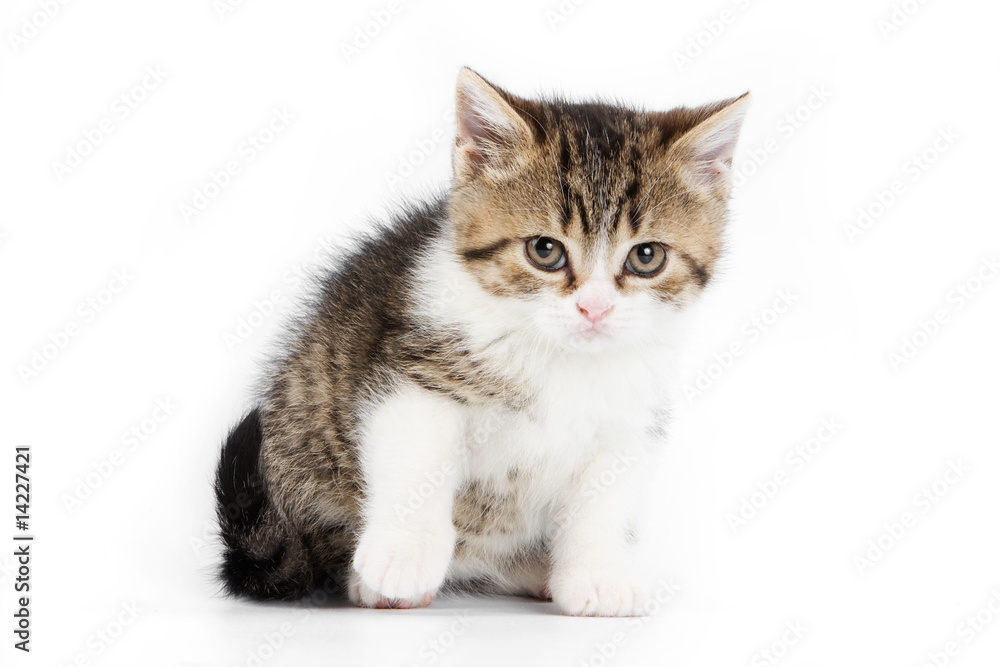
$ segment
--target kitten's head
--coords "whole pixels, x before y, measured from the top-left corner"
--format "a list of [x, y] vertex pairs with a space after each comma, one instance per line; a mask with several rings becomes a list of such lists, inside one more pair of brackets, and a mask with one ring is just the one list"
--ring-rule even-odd
[[608, 105], [523, 100], [493, 86], [469, 69], [461, 70], [457, 91], [457, 133], [450, 217], [455, 226], [458, 254], [465, 267], [487, 292], [504, 301], [503, 309], [521, 320], [517, 325], [561, 346], [590, 350], [656, 339], [671, 314], [690, 302], [708, 283], [718, 258], [727, 211], [733, 150], [748, 100], [748, 95], [694, 109], [681, 108], [662, 113], [642, 112]]

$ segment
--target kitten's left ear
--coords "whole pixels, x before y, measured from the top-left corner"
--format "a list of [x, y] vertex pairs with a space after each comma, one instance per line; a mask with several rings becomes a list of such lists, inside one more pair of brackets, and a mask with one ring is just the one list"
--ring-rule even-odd
[[456, 110], [457, 134], [454, 162], [456, 175], [475, 176], [491, 168], [501, 169], [514, 163], [519, 149], [523, 149], [531, 140], [532, 132], [522, 112], [515, 105], [527, 106], [527, 102], [522, 101], [492, 85], [468, 67], [459, 72], [456, 93]]
[[687, 128], [669, 149], [669, 157], [685, 167], [696, 183], [723, 196], [728, 194], [731, 184], [732, 162], [736, 143], [749, 102], [749, 92], [739, 97], [692, 110], [680, 109], [663, 115], [673, 124], [682, 121]]

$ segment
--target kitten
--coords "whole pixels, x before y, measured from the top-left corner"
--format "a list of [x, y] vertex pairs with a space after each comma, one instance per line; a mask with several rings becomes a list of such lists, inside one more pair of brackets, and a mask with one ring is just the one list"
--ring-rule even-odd
[[301, 323], [286, 354], [277, 361], [259, 405], [231, 432], [222, 452], [216, 487], [225, 550], [222, 576], [228, 593], [255, 599], [299, 599], [327, 577], [339, 578], [356, 605], [406, 608], [428, 605], [442, 585], [471, 586], [491, 592], [550, 597], [568, 615], [624, 616], [642, 614], [644, 585], [635, 568], [635, 522], [650, 465], [664, 432], [664, 387], [679, 319], [711, 279], [726, 222], [732, 155], [749, 97], [655, 114], [607, 105], [521, 99], [494, 86], [467, 68], [458, 75], [453, 184], [446, 196], [406, 212], [358, 246], [344, 264], [325, 278], [314, 310]]

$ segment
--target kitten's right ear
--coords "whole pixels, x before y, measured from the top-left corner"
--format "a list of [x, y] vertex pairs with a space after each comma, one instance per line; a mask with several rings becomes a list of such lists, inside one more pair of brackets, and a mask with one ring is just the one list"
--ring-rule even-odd
[[453, 160], [456, 175], [476, 176], [489, 169], [499, 169], [514, 163], [518, 151], [527, 145], [532, 135], [531, 130], [521, 113], [511, 104], [516, 98], [493, 86], [469, 68], [463, 68], [459, 73], [456, 94], [457, 137]]

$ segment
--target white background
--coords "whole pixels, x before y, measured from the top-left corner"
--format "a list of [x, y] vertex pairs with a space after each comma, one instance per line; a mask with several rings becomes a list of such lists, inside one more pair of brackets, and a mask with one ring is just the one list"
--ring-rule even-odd
[[[7, 665], [388, 665], [533, 663], [551, 665], [925, 665], [995, 665], [1000, 653], [1000, 457], [996, 424], [1000, 282], [985, 263], [1000, 253], [995, 191], [998, 152], [996, 2], [937, 2], [867, 2], [525, 2], [403, 1], [387, 22], [388, 2], [247, 1], [226, 12], [211, 0], [153, 3], [101, 0], [60, 5], [49, 19], [36, 1], [5, 1], [0, 19], [0, 312], [2, 316], [3, 460], [0, 464], [0, 663]], [[680, 378], [673, 438], [651, 495], [653, 548], [666, 600], [647, 621], [561, 618], [551, 603], [454, 598], [411, 612], [248, 604], [218, 596], [210, 484], [221, 438], [241, 414], [307, 272], [330, 246], [401, 201], [441, 188], [449, 179], [450, 111], [456, 74], [463, 63], [521, 95], [558, 91], [579, 99], [598, 95], [661, 110], [752, 92], [753, 103], [739, 148], [727, 269], [706, 297]], [[13, 471], [15, 446], [32, 447], [32, 653], [14, 651]], [[181, 213], [232, 159], [240, 171], [193, 217]], [[266, 128], [277, 108], [295, 116], [252, 160], [243, 143]], [[786, 457], [817, 434], [825, 418], [840, 425], [803, 466]], [[345, 53], [374, 12], [386, 23], [354, 53]], [[68, 172], [59, 167], [73, 151], [87, 154]], [[177, 406], [157, 424], [157, 400]], [[860, 208], [874, 212], [866, 229], [856, 227]], [[770, 310], [783, 292], [793, 305]], [[941, 482], [952, 464], [966, 471]]]

